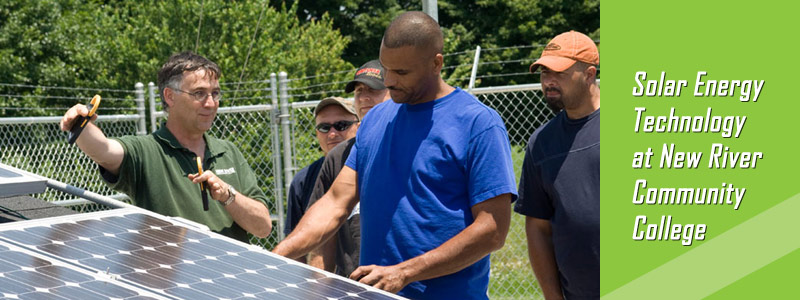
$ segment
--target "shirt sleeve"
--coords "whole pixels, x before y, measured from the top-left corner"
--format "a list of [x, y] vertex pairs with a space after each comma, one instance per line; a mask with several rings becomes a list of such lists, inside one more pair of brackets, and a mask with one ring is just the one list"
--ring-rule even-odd
[[550, 219], [554, 212], [554, 208], [552, 202], [543, 187], [541, 173], [532, 154], [533, 141], [532, 139], [525, 153], [519, 185], [519, 200], [515, 203], [514, 211], [523, 215], [544, 219]]
[[346, 160], [346, 161], [345, 165], [358, 172], [357, 155], [357, 151], [359, 147], [359, 140], [357, 135], [354, 145], [351, 148], [350, 152]]
[[231, 147], [235, 153], [236, 165], [237, 165], [239, 186], [233, 186], [241, 193], [250, 198], [260, 202], [268, 208], [267, 199], [262, 189], [259, 187], [256, 175], [249, 165], [243, 154], [235, 147]]
[[468, 152], [467, 169], [469, 187], [470, 205], [474, 205], [503, 194], [512, 194], [511, 201], [516, 200], [516, 187], [509, 143], [505, 128], [501, 125], [494, 125], [470, 139]]

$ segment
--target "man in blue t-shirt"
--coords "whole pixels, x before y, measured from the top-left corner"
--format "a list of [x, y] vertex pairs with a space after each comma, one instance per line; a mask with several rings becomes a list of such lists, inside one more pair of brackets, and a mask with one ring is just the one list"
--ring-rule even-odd
[[563, 110], [547, 123], [536, 130], [531, 137], [526, 150], [515, 211], [526, 216], [526, 231], [531, 264], [546, 299], [599, 299], [599, 245], [600, 216], [599, 212], [600, 118], [600, 91], [596, 81], [597, 66], [599, 62], [599, 54], [596, 45], [588, 36], [574, 31], [570, 31], [557, 36], [546, 46], [540, 58], [530, 66], [531, 73], [541, 68], [542, 87], [548, 105], [555, 110]]
[[274, 252], [289, 257], [301, 256], [332, 235], [356, 204], [356, 194], [361, 198], [362, 237], [360, 267], [351, 274], [351, 279], [414, 299], [487, 299], [490, 263], [488, 254], [502, 247], [509, 227], [511, 203], [517, 197], [507, 132], [498, 114], [461, 89], [448, 86], [439, 75], [443, 65], [441, 30], [435, 20], [421, 12], [407, 12], [397, 17], [385, 31], [380, 51], [380, 60], [385, 69], [384, 82], [393, 99], [378, 105], [365, 117], [348, 160], [330, 190], [307, 213], [298, 226], [296, 231], [275, 248]]

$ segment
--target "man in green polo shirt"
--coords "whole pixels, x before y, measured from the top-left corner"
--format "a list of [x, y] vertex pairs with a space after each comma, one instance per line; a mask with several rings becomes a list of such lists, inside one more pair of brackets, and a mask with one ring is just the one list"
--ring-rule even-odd
[[[108, 139], [99, 128], [90, 122], [76, 141], [77, 146], [99, 165], [100, 172], [105, 182], [112, 188], [128, 195], [137, 206], [168, 216], [179, 216], [208, 226], [211, 230], [247, 243], [247, 231], [258, 237], [265, 237], [270, 233], [272, 226], [265, 196], [257, 184], [255, 176], [240, 151], [230, 142], [214, 138], [206, 133], [214, 121], [219, 104], [220, 92], [219, 79], [221, 72], [216, 63], [187, 51], [170, 57], [158, 73], [158, 84], [164, 106], [168, 114], [167, 121], [154, 134], [143, 136], [128, 136]], [[60, 125], [62, 130], [68, 131], [78, 115], [86, 116], [88, 112], [86, 105], [78, 104], [69, 109], [65, 114]], [[211, 197], [208, 211], [204, 211], [199, 183], [204, 181]], [[204, 173], [198, 174], [196, 156], [202, 159]]]

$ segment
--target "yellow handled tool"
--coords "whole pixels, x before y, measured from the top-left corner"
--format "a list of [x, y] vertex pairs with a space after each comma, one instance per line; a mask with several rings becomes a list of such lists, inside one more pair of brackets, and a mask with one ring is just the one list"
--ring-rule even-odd
[[69, 144], [73, 144], [77, 139], [85, 127], [89, 122], [96, 112], [98, 108], [101, 101], [101, 96], [95, 95], [87, 106], [89, 113], [85, 116], [78, 116], [70, 130], [68, 141]]

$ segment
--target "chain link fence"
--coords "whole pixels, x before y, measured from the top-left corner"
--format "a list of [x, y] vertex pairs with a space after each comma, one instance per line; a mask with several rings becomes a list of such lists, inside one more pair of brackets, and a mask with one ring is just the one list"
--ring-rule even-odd
[[[515, 177], [518, 184], [528, 138], [535, 130], [555, 115], [545, 104], [540, 84], [529, 84], [495, 88], [479, 88], [471, 91], [480, 101], [496, 110], [504, 121], [509, 137], [514, 165]], [[543, 295], [535, 278], [529, 263], [525, 230], [525, 217], [513, 212], [511, 225], [504, 247], [492, 254], [492, 267], [490, 278], [489, 294], [491, 299], [541, 299]]]

